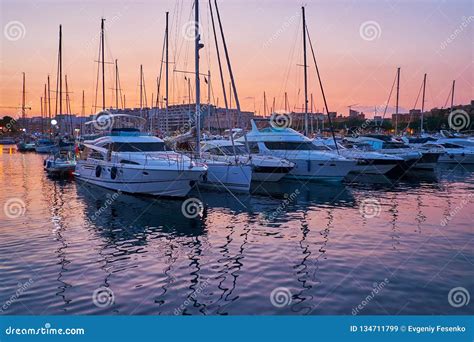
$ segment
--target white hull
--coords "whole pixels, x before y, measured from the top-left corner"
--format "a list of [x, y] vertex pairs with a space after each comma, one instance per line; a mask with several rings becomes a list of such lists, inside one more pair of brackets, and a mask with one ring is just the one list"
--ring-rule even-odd
[[259, 182], [277, 182], [287, 175], [287, 173], [282, 173], [262, 172], [253, 172], [252, 175], [252, 181]]
[[98, 165], [90, 162], [78, 161], [75, 174], [76, 178], [85, 182], [113, 190], [136, 194], [144, 194], [158, 196], [183, 197], [188, 194], [195, 182], [197, 182], [203, 173], [202, 171], [189, 169], [182, 170], [158, 169], [143, 168], [143, 166], [124, 166], [119, 164], [115, 165], [117, 170], [115, 179], [112, 179], [112, 175], [111, 170], [114, 165], [101, 165], [101, 171], [99, 176], [96, 175], [96, 170]]
[[350, 160], [312, 160], [288, 159], [296, 165], [286, 176], [286, 178], [308, 179], [313, 180], [342, 180], [356, 165], [356, 161]]
[[223, 163], [203, 160], [208, 167], [207, 173], [203, 179], [199, 181], [199, 185], [204, 187], [216, 189], [240, 192], [249, 192], [252, 179], [252, 170], [251, 166], [242, 164], [236, 165], [230, 165], [227, 163]]

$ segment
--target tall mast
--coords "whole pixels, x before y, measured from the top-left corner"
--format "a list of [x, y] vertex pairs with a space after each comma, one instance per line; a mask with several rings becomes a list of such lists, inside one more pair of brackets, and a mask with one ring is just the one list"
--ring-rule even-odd
[[306, 7], [302, 6], [302, 12], [303, 34], [303, 46], [304, 66], [303, 64], [304, 70], [304, 108], [305, 114], [304, 121], [305, 119], [304, 133], [306, 137], [308, 134], [308, 99], [307, 78], [307, 66], [306, 45], [306, 25], [305, 12], [305, 8]]
[[400, 67], [398, 67], [397, 70], [397, 90], [396, 101], [396, 105], [395, 128], [395, 134], [397, 134], [398, 130], [398, 120], [399, 102], [399, 91], [400, 73]]
[[23, 71], [22, 76], [23, 74], [22, 91], [22, 108], [21, 106], [22, 114], [22, 118], [24, 121], [24, 125], [26, 122], [25, 123], [26, 115], [26, 96], [25, 79], [25, 74]]
[[84, 117], [85, 115], [85, 93], [83, 89], [82, 94], [82, 101], [81, 112], [81, 116]]
[[141, 64], [140, 67], [140, 109], [143, 109], [143, 69]]
[[48, 125], [50, 136], [52, 135], [51, 118], [52, 120], [51, 111], [51, 106], [50, 89], [50, 77], [48, 74], [47, 81], [47, 90], [48, 108]]
[[44, 130], [43, 115], [43, 98], [41, 95], [40, 99], [41, 115], [41, 130], [42, 134], [44, 134]]
[[199, 0], [194, 0], [195, 14], [195, 81], [196, 103], [196, 108], [195, 113], [196, 123], [195, 121], [196, 129], [196, 153], [199, 158], [200, 155], [200, 115], [201, 111], [200, 104], [200, 94], [199, 59], [199, 50], [204, 46], [200, 43], [199, 22]]
[[166, 48], [165, 57], [165, 66], [166, 64], [165, 71], [165, 126], [166, 134], [168, 134], [169, 127], [168, 124], [168, 99], [169, 93], [168, 95], [169, 89], [168, 79], [169, 75], [169, 57], [168, 40], [169, 36], [168, 34], [169, 16], [169, 12], [166, 12], [166, 18], [165, 39]]
[[288, 101], [287, 92], [285, 92], [285, 99], [284, 97], [285, 103], [285, 112], [288, 112]]
[[454, 103], [454, 99], [455, 85], [455, 80], [453, 80], [451, 94], [451, 108], [450, 110], [452, 111]]
[[[227, 64], [234, 96], [238, 115], [238, 123], [240, 128], [244, 129], [242, 123], [242, 119], [240, 103], [236, 87], [232, 69], [229, 55], [223, 30], [222, 24], [218, 7], [217, 0], [214, 0], [216, 11], [218, 21], [222, 39]], [[248, 143], [247, 136], [244, 132], [245, 145], [247, 150], [250, 154], [250, 149]], [[232, 91], [231, 94], [232, 96]]]
[[266, 93], [265, 90], [263, 96], [264, 94], [264, 117], [268, 116], [267, 115], [267, 104], [266, 97]]
[[211, 126], [210, 113], [211, 107], [210, 109], [211, 97], [211, 83], [210, 79], [211, 77], [210, 70], [208, 70], [208, 76], [207, 80], [208, 90], [207, 109], [208, 126], [209, 132], [210, 134], [211, 130]]
[[106, 107], [105, 102], [106, 101], [105, 96], [105, 48], [104, 43], [105, 39], [104, 28], [105, 19], [101, 17], [101, 51], [102, 57], [101, 61], [102, 65], [102, 108], [105, 112]]
[[[44, 84], [44, 97], [43, 99], [44, 103], [43, 110], [43, 114], [44, 116], [43, 121], [48, 117], [47, 114], [47, 104], [48, 106], [47, 97], [47, 86], [48, 85]], [[48, 127], [49, 123], [48, 119], [47, 121], [46, 119], [46, 128]], [[44, 135], [44, 132], [43, 133]]]
[[423, 85], [422, 100], [421, 115], [420, 120], [421, 118], [420, 125], [420, 131], [422, 134], [423, 130], [424, 112], [425, 98], [425, 92], [427, 75], [426, 73], [424, 74]]
[[59, 114], [62, 114], [62, 25], [60, 25], [59, 29]]
[[116, 106], [117, 111], [118, 109], [118, 76], [118, 61], [119, 60], [115, 59], [115, 90]]

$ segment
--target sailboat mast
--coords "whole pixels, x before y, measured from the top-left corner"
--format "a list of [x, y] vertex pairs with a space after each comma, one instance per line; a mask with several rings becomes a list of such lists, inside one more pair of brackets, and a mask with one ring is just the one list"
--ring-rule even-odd
[[302, 6], [302, 12], [303, 34], [303, 48], [304, 66], [303, 64], [304, 70], [304, 98], [305, 96], [304, 103], [304, 115], [305, 113], [304, 120], [304, 133], [306, 137], [308, 134], [308, 99], [307, 78], [307, 64], [306, 43], [306, 25], [305, 12], [305, 8], [306, 7]]
[[427, 75], [425, 72], [423, 82], [422, 102], [420, 122], [420, 132], [423, 132], [424, 113], [425, 98], [425, 94], [426, 84]]
[[200, 105], [200, 90], [199, 55], [199, 51], [202, 46], [200, 42], [199, 23], [199, 0], [194, 0], [195, 14], [195, 76], [196, 108], [195, 115], [196, 123], [195, 121], [196, 129], [196, 153], [199, 158], [200, 155], [200, 114], [201, 110]]
[[140, 109], [143, 109], [143, 69], [141, 64], [140, 67]]
[[105, 51], [104, 40], [105, 42], [104, 27], [105, 19], [101, 17], [101, 51], [102, 57], [101, 61], [102, 71], [102, 108], [105, 112], [106, 107], [105, 102], [106, 101], [105, 96]]
[[395, 134], [397, 134], [398, 130], [398, 121], [399, 103], [399, 91], [400, 73], [400, 67], [398, 67], [397, 70], [397, 88], [396, 103], [395, 128]]
[[165, 39], [166, 48], [165, 55], [165, 120], [166, 128], [165, 126], [166, 133], [167, 135], [169, 131], [168, 112], [168, 103], [169, 105], [168, 99], [169, 85], [168, 81], [169, 73], [169, 51], [168, 46], [169, 40], [168, 42], [169, 34], [168, 36], [169, 22], [169, 12], [166, 12], [166, 18]]
[[455, 80], [453, 80], [451, 94], [451, 112], [453, 109], [454, 101], [455, 85]]
[[208, 90], [207, 109], [208, 126], [209, 134], [211, 131], [211, 122], [210, 118], [211, 110], [210, 106], [211, 102], [211, 74], [209, 69], [208, 72], [208, 76], [207, 80]]
[[61, 116], [62, 112], [62, 25], [60, 25], [59, 30], [59, 113]]
[[118, 61], [116, 58], [115, 63], [115, 90], [116, 106], [117, 111], [118, 109], [118, 89], [119, 91], [118, 84]]
[[[22, 119], [25, 120], [26, 118], [26, 96], [25, 73], [23, 72], [22, 74], [23, 78], [22, 87], [22, 108], [21, 106], [22, 112]], [[25, 124], [25, 121], [24, 122]]]

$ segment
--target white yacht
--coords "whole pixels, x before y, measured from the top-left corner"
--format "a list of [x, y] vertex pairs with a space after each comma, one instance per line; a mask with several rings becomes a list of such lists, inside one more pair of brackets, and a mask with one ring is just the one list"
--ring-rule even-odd
[[[391, 155], [370, 151], [365, 151], [354, 148], [348, 148], [339, 143], [337, 143], [339, 154], [347, 158], [355, 159], [358, 163], [351, 172], [356, 173], [371, 174], [382, 175], [387, 174], [401, 163], [403, 162], [403, 158]], [[314, 139], [313, 143], [323, 149], [329, 150], [333, 153], [337, 153], [333, 139]]]
[[222, 139], [220, 140], [208, 140], [203, 142], [201, 147], [202, 155], [204, 158], [213, 160], [242, 163], [252, 166], [252, 181], [263, 182], [277, 182], [286, 175], [294, 168], [294, 164], [285, 159], [268, 155], [263, 155], [247, 152], [245, 145], [239, 142], [234, 142], [234, 144], [229, 140]]
[[423, 156], [422, 152], [413, 149], [401, 142], [394, 141], [389, 137], [381, 136], [377, 135], [377, 136], [346, 137], [345, 140], [362, 150], [375, 151], [385, 154], [392, 155], [402, 158], [404, 162], [397, 165], [397, 171], [402, 173], [414, 168], [415, 164], [420, 161]]
[[422, 145], [426, 148], [440, 148], [444, 153], [438, 160], [439, 163], [449, 163], [470, 164], [474, 164], [474, 141], [469, 139], [459, 138], [443, 138], [433, 142], [429, 142]]
[[60, 176], [71, 175], [75, 171], [76, 161], [74, 152], [66, 151], [59, 151], [61, 152], [51, 154], [49, 157], [44, 160], [44, 169], [49, 175], [54, 176]]
[[203, 164], [197, 164], [188, 157], [168, 149], [163, 141], [156, 137], [148, 135], [134, 128], [112, 129], [111, 134], [91, 141], [87, 141], [83, 143], [84, 148], [76, 165], [75, 177], [82, 181], [109, 189], [135, 194], [146, 194], [158, 196], [181, 197], [186, 196], [194, 184], [206, 176], [207, 167]]
[[[357, 162], [353, 160], [327, 152], [320, 151], [317, 146], [314, 145], [310, 139], [290, 128], [280, 128], [268, 127], [258, 131], [255, 120], [251, 120], [252, 130], [246, 134], [251, 152], [263, 155], [269, 155], [285, 159], [295, 164], [295, 166], [284, 178], [292, 178], [314, 180], [342, 180], [355, 166]], [[244, 137], [240, 137], [236, 140], [244, 143]]]

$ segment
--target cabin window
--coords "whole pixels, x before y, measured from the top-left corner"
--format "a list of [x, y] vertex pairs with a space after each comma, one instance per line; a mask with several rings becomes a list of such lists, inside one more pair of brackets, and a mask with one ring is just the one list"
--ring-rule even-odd
[[141, 165], [138, 163], [133, 161], [127, 160], [121, 160], [120, 163], [123, 164], [137, 165]]
[[253, 153], [258, 154], [259, 152], [259, 147], [257, 142], [249, 142], [248, 145], [249, 145], [250, 153]]
[[94, 150], [91, 150], [89, 154], [89, 158], [99, 160], [104, 160], [104, 158], [102, 154], [98, 151]]
[[319, 150], [318, 146], [316, 146], [311, 142], [264, 142], [265, 146], [270, 150], [289, 150], [293, 151], [312, 150]]
[[156, 152], [169, 151], [164, 142], [148, 142], [126, 143], [120, 143], [116, 142], [111, 144], [112, 151], [117, 152]]

